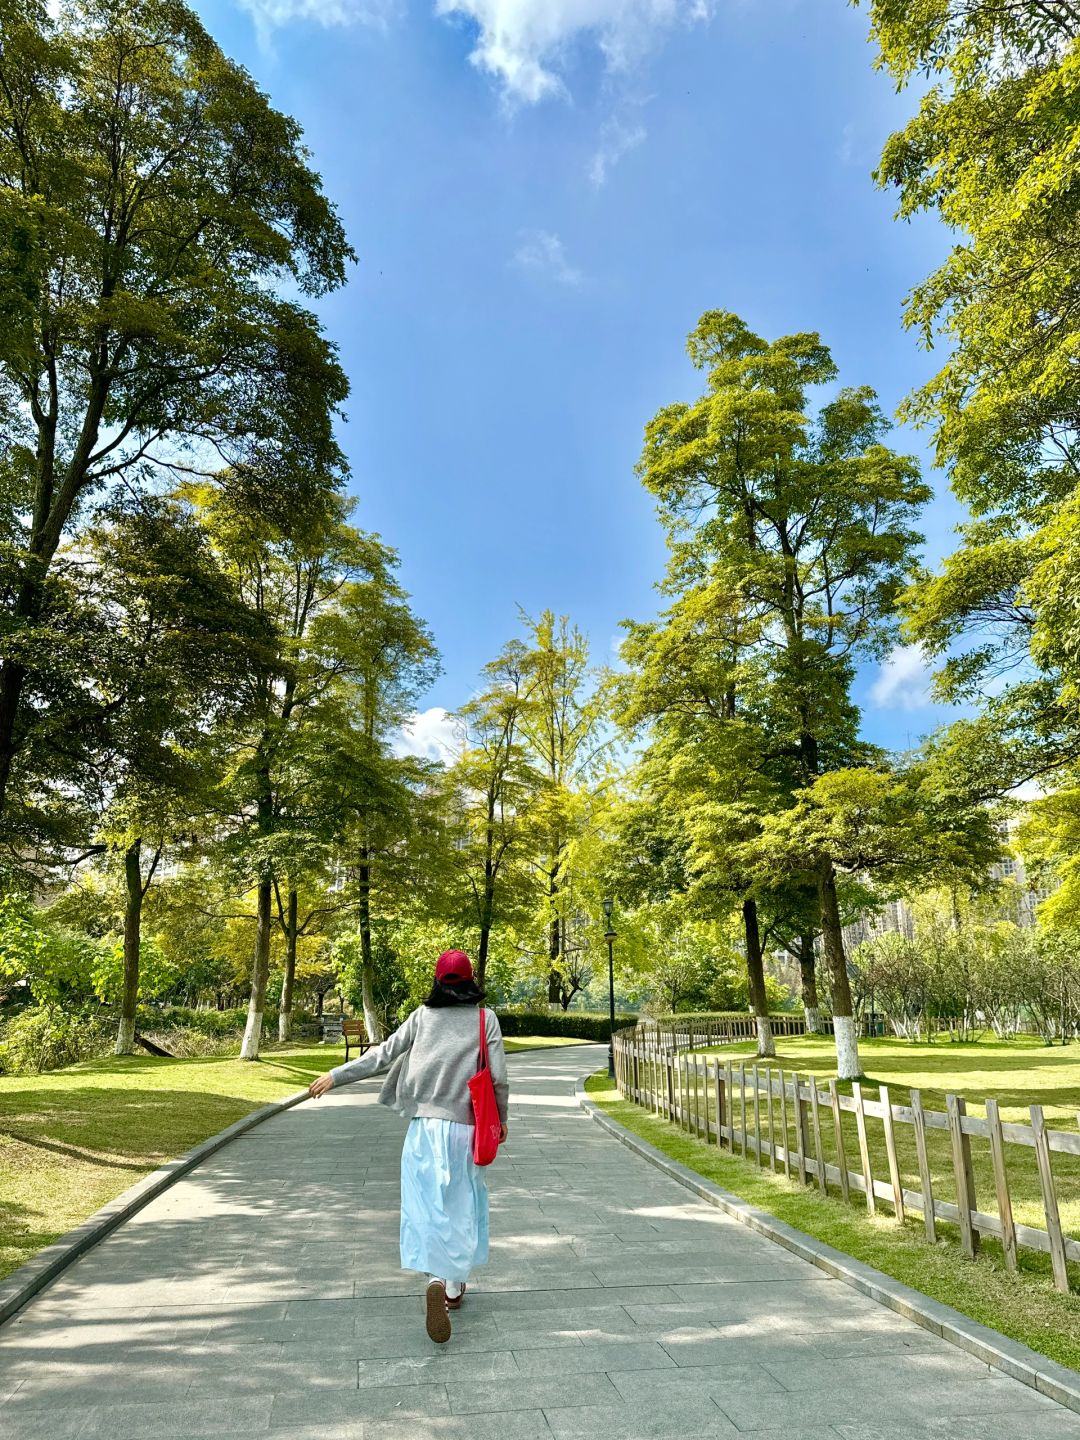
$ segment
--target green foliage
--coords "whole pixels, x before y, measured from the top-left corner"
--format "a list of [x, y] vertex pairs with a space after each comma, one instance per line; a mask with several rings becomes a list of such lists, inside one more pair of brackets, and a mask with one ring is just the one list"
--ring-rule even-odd
[[102, 951], [90, 937], [78, 931], [49, 925], [47, 916], [16, 895], [0, 897], [0, 985], [4, 986], [9, 1000], [21, 992], [29, 996], [35, 1006], [50, 1011], [62, 1002], [76, 1002], [93, 994], [92, 976]]
[[[577, 1011], [554, 1011], [499, 1010], [498, 1017], [504, 1036], [560, 1036], [607, 1043], [610, 1032], [610, 1016]], [[616, 1029], [636, 1023], [636, 1015], [616, 1013]]]
[[[180, 981], [182, 972], [167, 956], [154, 936], [142, 938], [139, 951], [139, 992], [144, 1002], [156, 1000], [172, 993]], [[123, 940], [110, 945], [102, 945], [98, 950], [92, 976], [94, 990], [100, 1000], [112, 1004], [118, 1003], [122, 997], [124, 968]]]
[[[322, 512], [345, 476], [333, 424], [349, 389], [336, 355], [303, 299], [339, 287], [353, 252], [309, 162], [297, 123], [273, 110], [245, 70], [228, 60], [182, 0], [137, 0], [125, 5], [73, 0], [54, 18], [40, 5], [3, 5], [4, 83], [0, 97], [0, 316], [0, 423], [7, 442], [0, 470], [0, 561], [6, 605], [1, 617], [0, 816], [17, 841], [29, 834], [72, 839], [82, 788], [97, 796], [95, 760], [116, 701], [101, 680], [113, 671], [114, 635], [84, 600], [79, 562], [62, 543], [75, 537], [103, 495], [150, 491], [149, 478], [183, 454], [189, 470], [211, 461], [221, 487], [248, 513], [294, 528]], [[67, 783], [63, 807], [45, 792], [62, 775]]]
[[35, 1005], [23, 1010], [6, 1023], [0, 1036], [0, 1071], [19, 1074], [39, 1074], [64, 1067], [106, 1053], [115, 1035], [115, 1017], [109, 1012], [85, 1003], [64, 1005]]

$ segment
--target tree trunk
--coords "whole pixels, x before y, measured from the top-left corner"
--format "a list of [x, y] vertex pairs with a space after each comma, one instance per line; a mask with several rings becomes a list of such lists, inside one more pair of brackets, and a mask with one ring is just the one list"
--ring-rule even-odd
[[819, 869], [818, 883], [823, 940], [832, 1002], [838, 1073], [839, 1079], [857, 1079], [862, 1073], [842, 932], [836, 889], [835, 871], [831, 860], [824, 860]]
[[[551, 967], [549, 975], [548, 992], [548, 1004], [561, 1004], [563, 987], [558, 967], [561, 950], [561, 933], [559, 920], [557, 916], [549, 923], [549, 959]], [[553, 876], [551, 883], [550, 895], [554, 897], [557, 893], [557, 886]]]
[[280, 1043], [291, 1039], [293, 994], [295, 980], [297, 937], [298, 895], [295, 887], [290, 887], [288, 894], [286, 926], [286, 960], [279, 1012], [278, 1036]]
[[802, 999], [807, 1033], [821, 1033], [821, 1025], [816, 976], [816, 961], [813, 934], [808, 932], [800, 936], [800, 948], [799, 961]]
[[272, 878], [266, 875], [259, 883], [257, 899], [257, 922], [252, 984], [246, 1025], [239, 1058], [253, 1061], [259, 1056], [269, 970], [272, 912]]
[[756, 903], [751, 897], [742, 903], [746, 948], [746, 960], [751, 1004], [756, 1020], [758, 1039], [758, 1057], [769, 1058], [776, 1056], [769, 1015]]
[[26, 676], [25, 667], [8, 660], [0, 669], [0, 814], [4, 813], [6, 806], [6, 796], [16, 749], [15, 740], [16, 720]]
[[374, 994], [374, 968], [371, 935], [371, 913], [370, 906], [371, 884], [371, 852], [365, 849], [361, 853], [361, 862], [357, 869], [359, 893], [358, 910], [361, 944], [361, 993], [365, 1027], [369, 1039], [374, 1043], [380, 1043], [384, 1037], [382, 1024], [375, 1005]]
[[133, 1054], [135, 1047], [135, 1031], [139, 984], [139, 971], [143, 888], [141, 868], [141, 839], [135, 839], [128, 848], [124, 856], [126, 899], [123, 944], [123, 982], [120, 1023], [114, 1053], [119, 1056]]

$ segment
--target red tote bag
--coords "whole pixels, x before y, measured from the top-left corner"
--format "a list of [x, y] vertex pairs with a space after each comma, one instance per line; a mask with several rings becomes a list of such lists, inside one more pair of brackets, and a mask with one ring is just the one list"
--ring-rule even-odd
[[472, 1103], [475, 1127], [474, 1131], [473, 1154], [474, 1162], [479, 1166], [489, 1165], [496, 1157], [500, 1141], [501, 1122], [488, 1060], [485, 1011], [480, 1009], [480, 1069], [468, 1082]]

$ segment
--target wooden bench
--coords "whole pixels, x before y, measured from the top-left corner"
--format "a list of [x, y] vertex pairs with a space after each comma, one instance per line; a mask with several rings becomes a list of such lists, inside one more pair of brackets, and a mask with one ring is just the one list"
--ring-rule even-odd
[[366, 1034], [363, 1020], [359, 1018], [346, 1018], [342, 1025], [342, 1032], [345, 1040], [346, 1050], [345, 1058], [347, 1063], [351, 1048], [357, 1048], [361, 1056], [371, 1047], [371, 1043]]

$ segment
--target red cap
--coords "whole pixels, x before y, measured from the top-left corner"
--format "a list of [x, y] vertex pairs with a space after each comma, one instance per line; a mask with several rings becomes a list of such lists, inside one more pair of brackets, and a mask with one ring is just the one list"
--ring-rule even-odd
[[440, 982], [468, 981], [473, 979], [473, 969], [469, 958], [465, 952], [458, 950], [447, 950], [440, 955], [435, 968], [435, 979]]

